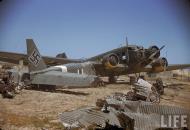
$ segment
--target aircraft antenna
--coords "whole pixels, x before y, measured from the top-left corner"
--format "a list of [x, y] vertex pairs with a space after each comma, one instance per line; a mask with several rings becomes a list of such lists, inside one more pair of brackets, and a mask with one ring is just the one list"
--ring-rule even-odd
[[126, 61], [128, 65], [129, 61], [129, 57], [128, 46], [128, 39], [126, 35]]

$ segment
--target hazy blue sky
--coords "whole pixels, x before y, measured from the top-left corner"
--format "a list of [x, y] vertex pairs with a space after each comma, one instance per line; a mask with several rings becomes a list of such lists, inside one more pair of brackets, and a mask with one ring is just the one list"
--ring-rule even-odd
[[166, 57], [166, 50], [169, 63], [190, 63], [190, 7], [189, 3], [182, 0], [156, 0], [27, 0], [3, 0], [0, 4], [0, 51], [10, 51], [22, 53], [26, 53], [25, 38], [33, 38], [39, 48], [41, 54], [46, 55], [55, 56], [57, 53], [66, 52], [69, 57], [76, 58], [89, 57], [120, 46], [125, 42], [125, 38], [127, 34], [130, 45], [133, 44], [141, 45], [145, 47], [155, 44], [159, 46], [166, 45], [165, 49], [162, 51], [162, 55]]

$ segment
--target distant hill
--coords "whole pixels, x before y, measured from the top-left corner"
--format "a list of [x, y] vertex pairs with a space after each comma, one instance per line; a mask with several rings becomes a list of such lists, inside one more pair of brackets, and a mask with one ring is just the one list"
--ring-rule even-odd
[[181, 80], [185, 80], [190, 81], [190, 69], [184, 69], [182, 70], [177, 70], [169, 71], [158, 73], [153, 73], [146, 75], [150, 78], [153, 79], [157, 78], [161, 78], [168, 79], [168, 80], [173, 78]]
[[190, 78], [190, 69], [185, 69], [181, 70], [176, 70], [172, 71], [173, 74], [185, 76], [189, 76]]

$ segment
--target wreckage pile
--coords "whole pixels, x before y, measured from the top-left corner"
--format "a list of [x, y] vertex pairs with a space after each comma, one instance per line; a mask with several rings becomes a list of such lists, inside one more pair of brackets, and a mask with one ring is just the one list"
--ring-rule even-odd
[[19, 93], [18, 86], [17, 84], [13, 82], [11, 74], [6, 70], [8, 69], [2, 68], [0, 70], [0, 93], [2, 94], [3, 98], [13, 98], [17, 92], [18, 93]]
[[119, 97], [118, 93], [111, 96], [105, 98], [104, 100], [100, 99], [96, 102], [96, 107], [92, 107], [84, 108], [76, 110], [69, 112], [64, 112], [60, 115], [60, 119], [63, 125], [68, 129], [84, 128], [89, 129], [93, 128], [94, 129], [111, 129], [116, 130], [114, 129], [133, 130], [146, 130], [169, 129], [173, 129], [182, 128], [185, 126], [182, 126], [178, 121], [178, 124], [171, 124], [170, 116], [171, 117], [177, 115], [182, 117], [183, 116], [187, 117], [186, 118], [186, 128], [190, 128], [190, 111], [187, 110], [182, 108], [178, 107], [169, 106], [156, 104], [139, 100], [140, 101], [131, 101], [127, 99], [125, 95], [120, 94], [120, 96]]
[[[76, 110], [69, 112], [64, 112], [60, 115], [60, 119], [65, 128], [70, 129], [77, 129], [81, 128], [92, 129], [113, 130], [117, 129], [130, 130], [158, 130], [171, 129], [186, 128], [190, 128], [190, 111], [179, 107], [168, 106], [164, 105], [159, 105], [160, 99], [160, 95], [163, 94], [164, 90], [163, 82], [159, 79], [153, 85], [142, 79], [137, 80], [133, 85], [132, 91], [130, 91], [126, 94], [120, 93], [116, 93], [107, 97], [104, 99], [98, 99], [96, 103], [96, 107], [92, 107], [84, 108]], [[178, 117], [185, 117], [186, 124], [184, 126], [178, 122], [178, 124], [174, 124], [177, 123], [172, 121], [177, 114]]]

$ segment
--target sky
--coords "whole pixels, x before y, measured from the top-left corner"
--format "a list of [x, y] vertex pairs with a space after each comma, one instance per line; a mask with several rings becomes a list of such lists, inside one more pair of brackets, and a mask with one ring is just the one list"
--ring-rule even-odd
[[108, 0], [28, 0], [3, 0], [0, 3], [0, 51], [8, 51], [13, 52], [26, 53], [26, 46], [25, 39], [32, 38], [37, 45], [42, 55], [50, 56], [54, 56], [59, 53], [66, 52], [69, 58], [87, 58], [124, 45], [126, 36], [127, 36], [129, 44], [134, 44], [143, 46], [147, 48], [152, 45], [156, 45], [159, 47], [166, 45], [162, 52], [162, 56], [166, 57], [170, 64], [185, 63], [190, 63], [190, 3], [186, 0]]

